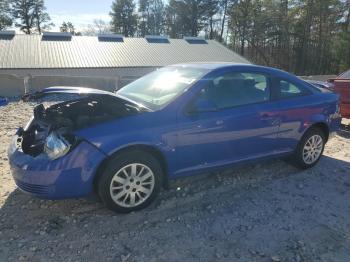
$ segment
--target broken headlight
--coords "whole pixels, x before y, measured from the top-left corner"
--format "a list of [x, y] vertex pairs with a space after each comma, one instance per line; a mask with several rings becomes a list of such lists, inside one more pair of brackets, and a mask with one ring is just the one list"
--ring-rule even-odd
[[68, 153], [71, 147], [71, 145], [65, 138], [58, 134], [54, 132], [51, 132], [51, 134], [47, 136], [46, 141], [45, 139], [44, 151], [48, 156], [49, 158], [53, 160], [63, 156]]

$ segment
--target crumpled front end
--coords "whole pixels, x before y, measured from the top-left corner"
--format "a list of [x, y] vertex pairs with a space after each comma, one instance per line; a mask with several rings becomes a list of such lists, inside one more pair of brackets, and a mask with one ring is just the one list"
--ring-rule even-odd
[[93, 191], [93, 181], [97, 168], [106, 155], [90, 142], [77, 136], [78, 131], [102, 123], [115, 120], [119, 118], [140, 113], [140, 109], [136, 106], [115, 96], [104, 94], [93, 94], [85, 97], [57, 104], [47, 108], [41, 104], [34, 108], [34, 115], [25, 128], [19, 128], [8, 151], [12, 174], [18, 187], [27, 192], [40, 197], [54, 199], [86, 196]]
[[74, 148], [64, 156], [54, 160], [50, 159], [44, 152], [36, 156], [32, 156], [24, 153], [18, 142], [22, 139], [16, 134], [8, 150], [9, 160], [13, 177], [17, 185], [21, 190], [41, 198], [53, 199], [57, 199], [81, 197], [87, 196], [93, 192], [93, 181], [97, 168], [106, 156], [94, 146], [83, 140]]

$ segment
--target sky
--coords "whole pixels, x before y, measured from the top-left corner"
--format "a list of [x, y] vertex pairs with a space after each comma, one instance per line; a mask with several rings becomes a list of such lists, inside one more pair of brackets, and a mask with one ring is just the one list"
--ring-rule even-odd
[[112, 0], [45, 0], [45, 4], [52, 21], [56, 25], [50, 31], [59, 31], [59, 28], [63, 21], [68, 22], [72, 22], [76, 29], [80, 31], [88, 27], [89, 24], [93, 24], [93, 19], [101, 19], [109, 23], [110, 19], [109, 13], [111, 9]]

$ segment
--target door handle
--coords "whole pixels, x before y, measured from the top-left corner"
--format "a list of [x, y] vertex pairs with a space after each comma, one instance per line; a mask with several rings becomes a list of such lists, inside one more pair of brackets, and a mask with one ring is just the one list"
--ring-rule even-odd
[[280, 123], [280, 119], [278, 114], [269, 112], [264, 112], [260, 114], [261, 121], [264, 121], [269, 123], [273, 126], [278, 126]]
[[264, 112], [260, 114], [260, 117], [266, 119], [276, 118], [277, 116], [276, 114], [268, 112]]

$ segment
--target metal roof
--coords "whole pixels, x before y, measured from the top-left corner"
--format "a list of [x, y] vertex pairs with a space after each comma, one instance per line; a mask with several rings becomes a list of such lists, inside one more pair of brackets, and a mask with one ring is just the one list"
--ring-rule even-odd
[[0, 38], [0, 69], [21, 69], [68, 68], [104, 68], [127, 67], [156, 67], [179, 63], [194, 62], [211, 62], [218, 61], [222, 62], [249, 63], [249, 61], [230, 50], [221, 44], [213, 40], [207, 40], [207, 44], [191, 44], [183, 39], [169, 39], [169, 43], [150, 43], [144, 38], [124, 38], [122, 42], [106, 41], [99, 41], [98, 37], [84, 36], [74, 36], [67, 40], [45, 39], [40, 35], [16, 35], [12, 38]]

